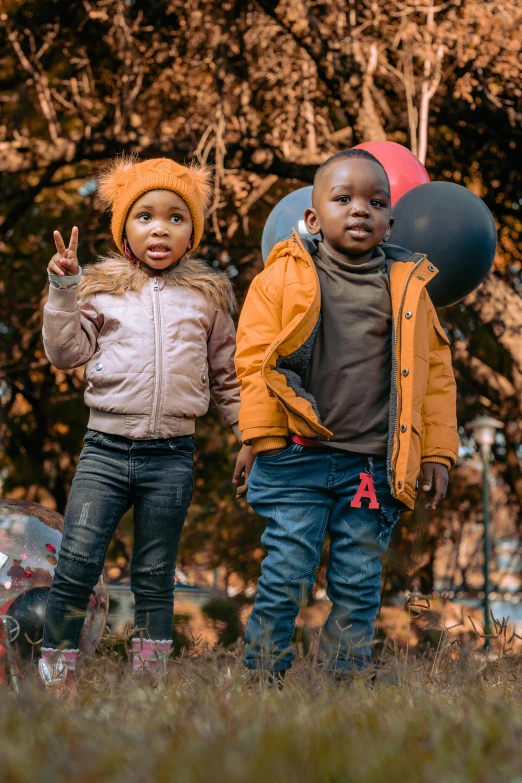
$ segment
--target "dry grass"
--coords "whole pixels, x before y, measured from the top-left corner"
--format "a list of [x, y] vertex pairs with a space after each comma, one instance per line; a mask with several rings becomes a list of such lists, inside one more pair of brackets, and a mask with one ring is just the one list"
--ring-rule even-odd
[[[0, 707], [0, 780], [6, 783], [124, 782], [191, 783], [392, 783], [522, 783], [522, 698], [522, 658], [513, 653], [507, 627], [496, 627], [496, 655], [488, 662], [475, 639], [459, 640], [443, 627], [435, 647], [422, 657], [405, 649], [385, 653], [389, 671], [397, 676], [396, 684], [333, 681], [309, 662], [298, 660], [281, 693], [261, 684], [248, 691], [241, 677], [240, 651], [179, 657], [170, 664], [170, 682], [157, 692], [130, 679], [127, 667], [110, 647], [81, 671], [79, 698], [74, 704], [56, 704], [26, 676], [19, 694], [3, 689]], [[425, 622], [429, 617], [429, 607], [419, 612]]]
[[247, 693], [240, 681], [241, 670], [236, 661], [202, 659], [175, 664], [172, 682], [164, 689], [156, 692], [129, 682], [114, 671], [89, 668], [81, 679], [81, 695], [76, 704], [56, 704], [25, 682], [20, 694], [6, 693], [0, 707], [0, 779], [9, 783], [80, 781], [169, 781], [226, 783], [268, 781], [285, 783], [393, 781], [493, 782], [522, 780], [522, 711], [518, 660], [504, 659], [484, 668], [475, 659], [464, 661], [457, 657], [445, 671], [432, 671], [433, 661], [426, 659], [402, 674], [399, 686], [333, 683], [317, 672], [297, 667], [281, 694], [265, 687]]

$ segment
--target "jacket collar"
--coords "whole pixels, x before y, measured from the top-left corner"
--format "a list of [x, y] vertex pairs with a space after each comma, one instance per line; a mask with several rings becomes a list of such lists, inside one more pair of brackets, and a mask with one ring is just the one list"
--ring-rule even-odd
[[[387, 243], [380, 243], [380, 247], [384, 250], [387, 260], [391, 262], [413, 262], [415, 263], [425, 257], [425, 254], [413, 252], [398, 245]], [[294, 241], [298, 241], [305, 250], [312, 256], [317, 252], [318, 241], [312, 239], [308, 236], [299, 235], [293, 228], [293, 235]], [[286, 245], [292, 237], [289, 237], [284, 243]], [[274, 250], [279, 247], [279, 244], [283, 245], [283, 241], [278, 244]]]
[[[80, 298], [84, 300], [98, 294], [122, 295], [131, 292], [139, 292], [152, 281], [141, 268], [133, 268], [125, 258], [115, 255], [84, 268], [83, 275], [78, 290]], [[218, 307], [233, 312], [235, 308], [235, 299], [231, 283], [226, 274], [212, 269], [201, 259], [185, 257], [182, 261], [157, 278], [160, 288], [169, 286], [194, 288], [199, 290]]]

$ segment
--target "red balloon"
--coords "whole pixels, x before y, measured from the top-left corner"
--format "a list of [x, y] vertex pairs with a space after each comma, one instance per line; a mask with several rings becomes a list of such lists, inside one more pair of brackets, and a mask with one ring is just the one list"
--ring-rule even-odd
[[430, 182], [426, 168], [408, 148], [394, 142], [384, 141], [369, 141], [356, 146], [355, 149], [363, 149], [374, 155], [384, 167], [390, 181], [392, 206], [408, 191], [415, 187]]

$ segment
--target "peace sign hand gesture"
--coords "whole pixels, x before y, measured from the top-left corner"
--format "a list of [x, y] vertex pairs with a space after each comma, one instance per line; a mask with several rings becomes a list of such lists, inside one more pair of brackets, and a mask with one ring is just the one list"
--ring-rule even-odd
[[80, 269], [77, 256], [78, 238], [78, 228], [73, 226], [69, 246], [67, 249], [59, 231], [54, 231], [53, 234], [57, 252], [52, 258], [48, 265], [48, 272], [54, 274], [62, 276], [66, 275], [70, 276], [77, 275]]

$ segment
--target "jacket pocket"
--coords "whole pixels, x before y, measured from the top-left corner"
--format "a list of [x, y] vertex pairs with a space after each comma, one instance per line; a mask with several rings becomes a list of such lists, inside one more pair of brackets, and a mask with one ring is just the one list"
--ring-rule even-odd
[[116, 351], [107, 348], [94, 356], [90, 361], [87, 366], [85, 374], [85, 380], [95, 389], [101, 388], [109, 386], [116, 376], [124, 374], [126, 369]]
[[407, 482], [413, 490], [415, 490], [421, 464], [422, 424], [422, 416], [420, 412], [413, 408], [412, 413], [412, 417], [410, 447], [408, 459]]
[[420, 411], [422, 407], [426, 394], [428, 386], [429, 372], [429, 362], [425, 357], [415, 354], [414, 359], [413, 396], [413, 409], [417, 408]]
[[434, 326], [437, 333], [443, 342], [449, 346], [451, 342], [439, 321], [437, 317], [434, 321]]
[[420, 411], [413, 409], [412, 414], [412, 430], [420, 436], [422, 435], [422, 415]]
[[100, 351], [93, 356], [86, 366], [84, 375], [85, 381], [95, 386], [100, 385], [105, 376], [105, 357], [102, 351]]
[[303, 447], [298, 444], [291, 443], [281, 451], [274, 454], [265, 454], [263, 451], [256, 455], [256, 459], [263, 463], [268, 462], [272, 462], [277, 461], [293, 454], [298, 454], [303, 451]]
[[447, 377], [454, 378], [454, 374], [453, 370], [451, 354], [449, 350], [442, 351], [436, 351], [434, 352], [440, 361], [442, 368], [442, 374]]
[[[443, 366], [443, 370], [442, 375], [453, 378], [454, 377], [451, 354], [449, 350], [441, 347], [441, 349], [434, 351]], [[434, 327], [438, 337], [443, 344], [449, 347], [451, 344], [450, 340], [446, 334], [437, 317], [434, 319]]]
[[92, 362], [92, 366], [90, 369], [89, 382], [95, 387], [100, 387], [105, 385], [109, 381], [111, 374], [114, 374], [115, 366], [114, 355], [107, 351], [101, 353], [97, 359]]
[[208, 362], [206, 359], [200, 363], [199, 374], [199, 381], [201, 386], [204, 390], [208, 390], [210, 385], [209, 376], [209, 371]]

